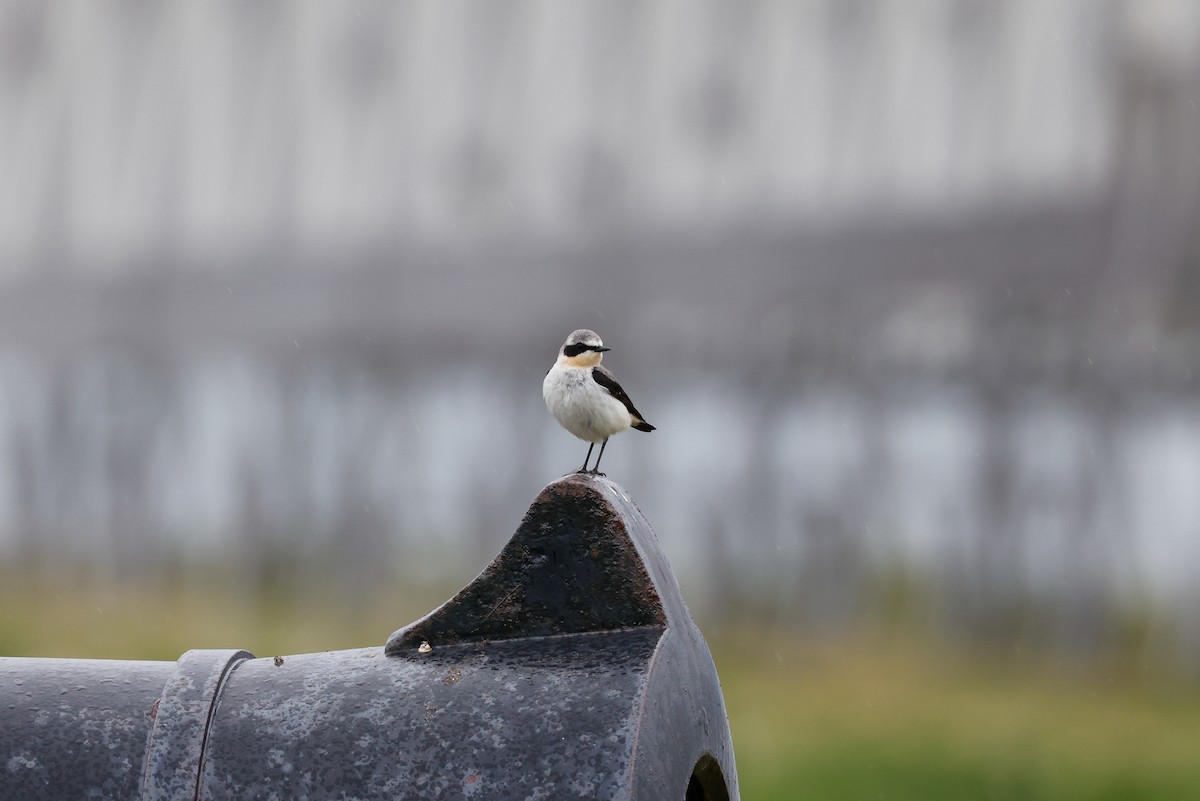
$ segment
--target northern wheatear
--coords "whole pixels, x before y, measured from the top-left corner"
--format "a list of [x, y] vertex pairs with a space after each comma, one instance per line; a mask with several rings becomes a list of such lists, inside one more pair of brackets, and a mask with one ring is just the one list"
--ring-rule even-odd
[[[591, 443], [583, 465], [578, 472], [597, 472], [608, 438], [631, 427], [644, 432], [654, 431], [655, 427], [644, 420], [611, 372], [600, 364], [604, 352], [608, 351], [597, 334], [591, 330], [579, 329], [570, 334], [560, 350], [557, 360], [547, 373], [543, 383], [543, 396], [549, 411], [564, 428], [577, 437]], [[587, 471], [587, 465], [596, 442], [603, 443], [593, 470]]]

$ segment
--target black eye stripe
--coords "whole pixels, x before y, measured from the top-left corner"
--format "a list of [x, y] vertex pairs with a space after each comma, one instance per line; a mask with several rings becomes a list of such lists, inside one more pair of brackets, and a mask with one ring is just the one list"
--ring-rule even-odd
[[594, 346], [581, 343], [576, 343], [574, 344], [566, 345], [563, 350], [563, 354], [569, 357], [573, 357], [590, 350], [594, 350]]

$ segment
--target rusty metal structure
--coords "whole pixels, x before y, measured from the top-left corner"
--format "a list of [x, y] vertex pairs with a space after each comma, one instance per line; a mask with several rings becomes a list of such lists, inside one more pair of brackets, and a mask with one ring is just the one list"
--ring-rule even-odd
[[439, 609], [393, 634], [384, 647], [267, 658], [236, 650], [190, 650], [176, 662], [0, 658], [0, 798], [169, 801], [235, 799], [625, 799], [643, 801], [735, 801], [740, 796], [721, 688], [709, 650], [686, 609], [674, 575], [648, 523], [621, 487], [601, 476], [572, 475], [549, 484], [532, 504], [515, 534], [484, 572]]

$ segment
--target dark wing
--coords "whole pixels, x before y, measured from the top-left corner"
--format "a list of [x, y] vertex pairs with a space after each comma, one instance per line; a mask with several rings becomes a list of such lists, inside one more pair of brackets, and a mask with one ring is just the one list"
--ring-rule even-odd
[[655, 430], [655, 427], [646, 422], [634, 406], [626, 393], [609, 370], [602, 366], [595, 366], [592, 371], [593, 379], [611, 395], [623, 404], [634, 419], [633, 427], [641, 431], [648, 432]]

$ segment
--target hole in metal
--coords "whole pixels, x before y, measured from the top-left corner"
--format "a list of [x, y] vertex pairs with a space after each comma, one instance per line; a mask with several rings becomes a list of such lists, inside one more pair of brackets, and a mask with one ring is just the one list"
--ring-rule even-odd
[[729, 801], [729, 793], [719, 764], [715, 758], [708, 754], [704, 754], [694, 768], [686, 790], [685, 801]]

